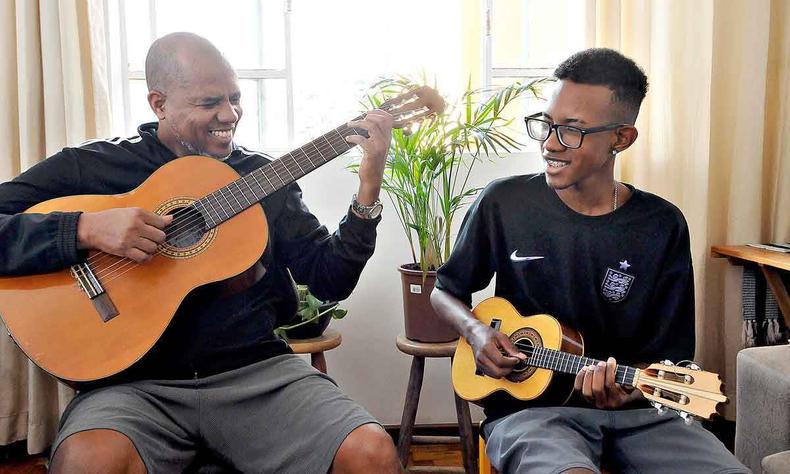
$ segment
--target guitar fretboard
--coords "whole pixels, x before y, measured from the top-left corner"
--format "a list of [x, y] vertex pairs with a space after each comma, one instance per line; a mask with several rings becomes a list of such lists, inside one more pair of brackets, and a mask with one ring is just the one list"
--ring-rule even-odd
[[[336, 128], [237, 180], [205, 196], [194, 203], [194, 207], [202, 214], [208, 228], [212, 228], [231, 218], [276, 191], [284, 187], [347, 151], [355, 145], [346, 141], [346, 137], [350, 135], [368, 136], [364, 129], [348, 127], [344, 124]], [[352, 120], [361, 120], [364, 116], [358, 116]]]
[[[524, 362], [528, 365], [568, 374], [576, 375], [584, 366], [596, 365], [601, 361], [591, 358], [585, 357], [541, 347], [536, 349], [529, 348], [528, 359]], [[618, 384], [633, 386], [638, 370], [632, 367], [623, 365], [616, 365], [615, 380]]]

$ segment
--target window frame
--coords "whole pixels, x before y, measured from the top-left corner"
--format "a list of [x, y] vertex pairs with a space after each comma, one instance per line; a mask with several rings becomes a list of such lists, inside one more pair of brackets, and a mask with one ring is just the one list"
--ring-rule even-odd
[[[493, 53], [492, 22], [494, 7], [494, 0], [479, 0], [482, 13], [481, 18], [481, 40], [480, 45], [482, 61], [482, 73], [481, 82], [485, 88], [491, 87], [496, 78], [518, 78], [526, 81], [552, 75], [557, 65], [543, 65], [535, 67], [493, 67]], [[595, 29], [595, 0], [582, 0], [581, 13], [585, 19], [585, 44], [589, 45], [594, 43]]]
[[[107, 68], [110, 74], [109, 89], [114, 128], [119, 128], [119, 124], [123, 124], [124, 130], [130, 130], [138, 124], [132, 122], [130, 98], [131, 81], [145, 80], [144, 70], [128, 68], [128, 35], [126, 21], [126, 10], [129, 0], [103, 0], [105, 9], [104, 21], [106, 46], [108, 53], [112, 51], [117, 54], [107, 54]], [[293, 143], [294, 131], [294, 113], [291, 26], [292, 0], [283, 0], [284, 50], [284, 69], [258, 68], [235, 69], [239, 79], [256, 81], [258, 108], [258, 136], [260, 141], [264, 134], [265, 123], [263, 103], [265, 80], [270, 79], [285, 80], [288, 143]], [[157, 13], [157, 0], [148, 0], [150, 42], [153, 42], [158, 36]], [[254, 14], [261, 16], [261, 8], [258, 8]], [[117, 110], [117, 104], [122, 104], [122, 110]], [[259, 7], [266, 0], [258, 0]], [[118, 57], [119, 61], [113, 61], [112, 57]], [[117, 30], [112, 28], [117, 25]]]

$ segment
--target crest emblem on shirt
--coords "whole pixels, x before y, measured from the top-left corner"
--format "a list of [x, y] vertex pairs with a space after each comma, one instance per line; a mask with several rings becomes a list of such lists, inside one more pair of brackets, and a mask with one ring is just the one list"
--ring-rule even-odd
[[[615, 303], [623, 301], [628, 294], [635, 278], [635, 276], [624, 272], [607, 267], [601, 288], [601, 292], [604, 298], [611, 303]], [[621, 270], [626, 269], [631, 266], [625, 260], [626, 264], [620, 263]]]

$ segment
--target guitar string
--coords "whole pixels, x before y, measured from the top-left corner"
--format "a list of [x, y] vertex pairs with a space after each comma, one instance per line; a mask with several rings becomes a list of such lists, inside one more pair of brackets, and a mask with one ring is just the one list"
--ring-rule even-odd
[[[175, 233], [171, 233], [167, 235], [167, 240], [172, 240], [187, 234], [201, 227], [200, 225], [195, 225], [204, 222], [203, 216], [201, 214], [186, 221], [175, 221], [176, 217], [171, 225], [170, 229], [175, 230]], [[219, 190], [204, 197], [211, 206], [214, 210], [217, 218], [222, 218], [222, 216], [210, 202], [209, 199], [213, 198], [219, 208], [224, 211], [226, 218], [231, 217], [231, 213], [233, 210], [233, 205], [224, 191]], [[97, 267], [96, 270], [97, 277], [101, 277], [103, 278], [112, 275], [112, 272], [107, 272], [115, 267], [121, 262], [127, 261], [137, 263], [130, 259], [116, 256], [120, 261], [105, 267], [100, 267], [98, 266], [101, 261], [106, 259], [106, 255], [113, 255], [104, 253], [103, 258], [90, 262]], [[289, 175], [293, 178], [293, 174], [288, 169], [288, 165], [284, 162], [280, 160], [276, 160], [263, 167], [268, 171], [272, 171], [277, 175], [280, 180], [280, 188], [286, 185], [286, 181], [279, 177], [276, 167], [284, 170], [288, 170]], [[239, 195], [231, 188], [229, 183], [229, 185], [221, 189], [226, 189], [230, 191], [231, 197], [239, 203], [241, 207], [241, 202], [239, 199]], [[200, 210], [195, 206], [192, 206], [183, 208], [184, 212], [180, 214], [185, 214], [189, 217], [190, 216], [189, 211], [195, 209], [199, 214]], [[294, 155], [292, 159], [296, 162], [301, 159], [307, 167], [307, 161], [311, 162], [315, 167], [315, 164], [306, 156], [307, 160], [305, 161], [304, 157], [301, 158]], [[250, 206], [254, 203], [247, 198], [243, 191], [241, 191], [242, 199], [248, 201]], [[226, 201], [227, 205], [222, 205], [218, 198], [221, 197]], [[322, 159], [326, 161], [320, 164], [325, 164], [329, 160], [322, 155]], [[274, 188], [265, 194], [267, 195], [279, 188], [273, 187]], [[329, 148], [323, 147], [322, 152], [329, 152]], [[161, 247], [159, 251], [152, 255], [155, 255], [161, 252]], [[245, 179], [249, 174], [239, 179]], [[339, 145], [338, 141], [335, 145]], [[237, 188], [241, 187], [237, 184]], [[219, 195], [212, 195], [216, 193]], [[254, 173], [258, 170], [251, 172]], [[207, 208], [203, 206], [205, 210]], [[342, 131], [346, 130], [338, 130]]]
[[[526, 345], [517, 342], [515, 344], [523, 353], [531, 357], [538, 351], [536, 363], [541, 363], [545, 362], [552, 363], [573, 363], [578, 365], [578, 363], [573, 361], [574, 356], [577, 360], [586, 359], [592, 361], [596, 364], [601, 361], [590, 358], [573, 354], [563, 355], [567, 353], [546, 348], [536, 348], [530, 345]], [[628, 366], [617, 365], [616, 370], [615, 377], [622, 376], [623, 382], [625, 382], [625, 377], [630, 376], [628, 373], [629, 369], [633, 370], [635, 375], [635, 369]], [[539, 368], [545, 368], [551, 370], [555, 370], [548, 367], [543, 367], [532, 365]], [[583, 364], [586, 365], [595, 365], [593, 364]], [[623, 373], [619, 372], [622, 368]], [[530, 350], [529, 354], [526, 350]], [[538, 352], [542, 350], [546, 352]]]
[[[586, 357], [554, 350], [542, 347], [536, 349], [534, 346], [516, 342], [515, 345], [526, 355], [531, 356], [537, 351], [545, 351], [537, 355], [538, 359], [537, 363], [563, 363], [578, 364], [578, 362], [573, 362], [573, 357], [578, 360], [585, 359], [593, 361], [596, 363], [601, 361]], [[629, 366], [617, 365], [616, 369], [615, 382], [618, 376], [622, 375], [622, 384], [627, 383], [626, 377], [631, 377], [631, 384], [635, 380], [637, 369]], [[658, 397], [675, 402], [680, 402], [681, 395], [670, 390], [664, 389]], [[542, 368], [553, 371], [556, 369], [534, 365], [530, 365], [537, 368]], [[565, 358], [565, 361], [560, 361], [560, 358]], [[628, 374], [630, 370], [633, 374]], [[624, 373], [619, 372], [622, 369]], [[530, 350], [529, 354], [526, 350]]]
[[[327, 133], [289, 153], [286, 157], [290, 157], [294, 163], [304, 172], [301, 166], [300, 161], [307, 166], [308, 161], [314, 167], [316, 166], [310, 158], [310, 155], [304, 151], [304, 147], [312, 144], [314, 148], [319, 151], [319, 154], [324, 161], [323, 164], [345, 152], [352, 148], [344, 138], [348, 135], [343, 135], [339, 132], [345, 132], [352, 130], [357, 134], [361, 134], [360, 129], [343, 124]], [[114, 280], [138, 265], [140, 265], [129, 258], [121, 258], [114, 256], [119, 260], [107, 267], [97, 270], [97, 279], [100, 273], [102, 278], [110, 277], [104, 283]], [[400, 113], [394, 118], [401, 121], [406, 114], [416, 114], [406, 120], [414, 120], [422, 117], [425, 113], [429, 111], [424, 105], [419, 108]], [[195, 229], [201, 228], [201, 225], [189, 226], [197, 222], [203, 222], [202, 216], [199, 215], [195, 218], [180, 225], [181, 236]], [[294, 181], [299, 178], [295, 178], [281, 158], [270, 163], [271, 169], [278, 177], [284, 186], [285, 182], [279, 176], [275, 167], [279, 164], [281, 168], [288, 172], [288, 173]], [[330, 158], [325, 158], [322, 152], [329, 152], [330, 148], [334, 153], [338, 153], [331, 140], [337, 140], [335, 136], [329, 137], [333, 132], [341, 138], [341, 141], [334, 144], [340, 147], [345, 144], [347, 148], [339, 153], [334, 155]], [[329, 149], [323, 143], [316, 145], [315, 141], [319, 141], [323, 137], [329, 146]], [[243, 190], [241, 192], [242, 196], [250, 205], [255, 204], [246, 197]], [[232, 197], [242, 206], [234, 191], [230, 189]], [[219, 204], [219, 200], [215, 197], [218, 204], [225, 212], [228, 218], [231, 217], [225, 209], [225, 207]], [[164, 249], [160, 245], [160, 249], [152, 255], [159, 255]], [[229, 205], [230, 202], [225, 195], [219, 192]], [[392, 111], [395, 106], [391, 106], [384, 110], [388, 111]], [[256, 171], [263, 169], [260, 168], [240, 179], [244, 179], [248, 176]], [[167, 237], [172, 238], [180, 234], [177, 233]], [[351, 120], [358, 120], [364, 117], [360, 116]], [[300, 157], [297, 153], [300, 150], [303, 156]], [[264, 174], [264, 176], [271, 185], [271, 181]], [[259, 187], [263, 190], [262, 186], [258, 182]], [[113, 256], [110, 254], [104, 254], [108, 256]], [[236, 181], [237, 188], [240, 188]], [[222, 217], [218, 213], [217, 217]], [[133, 268], [125, 269], [130, 266]], [[117, 272], [126, 269], [120, 273]], [[267, 171], [269, 167], [267, 164]], [[211, 204], [209, 200], [206, 201]]]
[[[352, 129], [356, 134], [361, 134], [360, 129], [348, 127], [346, 123], [315, 139], [308, 143], [303, 145], [289, 153], [280, 159], [270, 163], [271, 169], [284, 186], [284, 179], [282, 179], [274, 165], [281, 164], [282, 171], [287, 171], [293, 181], [297, 179], [288, 167], [283, 164], [285, 158], [290, 158], [302, 172], [302, 177], [306, 174], [302, 166], [304, 163], [306, 167], [308, 161], [314, 168], [315, 165], [310, 158], [309, 154], [305, 152], [304, 147], [308, 147], [312, 144], [324, 161], [323, 164], [330, 161], [323, 156], [331, 149], [334, 154], [331, 159], [349, 150], [353, 145], [349, 146], [344, 136], [339, 133], [341, 131], [345, 132]], [[382, 104], [378, 109], [390, 112], [398, 108], [403, 109], [398, 111], [393, 118], [394, 121], [413, 121], [422, 118], [431, 111], [426, 105], [422, 105], [414, 98], [418, 98], [417, 94], [412, 91], [395, 98]], [[234, 183], [239, 190], [242, 197], [247, 201], [249, 206], [253, 204], [240, 187], [237, 180], [223, 188], [229, 190], [233, 198], [241, 206], [239, 198], [230, 186]], [[232, 204], [225, 194], [222, 189], [205, 196], [206, 201], [216, 211], [208, 198], [218, 192], [232, 209]], [[101, 261], [107, 253], [95, 255], [88, 259], [88, 263], [96, 264], [99, 260], [95, 260], [96, 256]], [[230, 214], [215, 195], [214, 198], [218, 205], [224, 212], [227, 218], [233, 217]], [[333, 133], [341, 137], [340, 142], [333, 144], [328, 137]], [[194, 206], [189, 206], [172, 215], [176, 216], [182, 210], [185, 214]], [[364, 119], [365, 114], [361, 114], [350, 121], [358, 121]], [[251, 173], [246, 176], [239, 179], [245, 179], [251, 174], [263, 191], [261, 184], [256, 179], [254, 174]], [[322, 143], [318, 146], [315, 144], [322, 139], [329, 145], [329, 149]], [[275, 187], [267, 177], [263, 175], [267, 180], [274, 190]], [[337, 145], [342, 151], [338, 153], [334, 145]], [[194, 219], [198, 221], [203, 218], [199, 215]], [[301, 151], [303, 156], [299, 157], [297, 153]], [[332, 136], [331, 139], [336, 141], [336, 137]], [[218, 212], [216, 217], [222, 217]], [[417, 107], [413, 106], [412, 104], [420, 105]], [[187, 228], [185, 232], [192, 231]], [[303, 160], [307, 157], [307, 161]]]
[[[253, 173], [264, 168], [272, 168], [272, 169], [281, 183], [281, 187], [285, 185], [285, 181], [279, 176], [278, 170], [273, 168], [279, 164], [283, 171], [287, 171], [293, 180], [294, 177], [283, 160], [286, 160], [291, 157], [297, 164], [301, 170], [301, 165], [297, 162], [301, 159], [306, 166], [309, 161], [314, 167], [315, 165], [307, 154], [302, 148], [310, 144], [310, 143], [307, 144], [303, 145], [277, 160], [275, 160], [262, 167], [257, 169], [245, 176], [238, 179], [241, 180], [245, 179]], [[325, 160], [322, 164], [323, 164], [329, 161], [324, 157], [324, 153], [328, 153], [331, 149], [336, 152], [332, 147], [332, 143], [326, 137], [334, 132], [342, 137], [339, 132], [345, 132], [353, 128], [342, 125], [314, 140], [312, 143], [323, 138], [329, 144], [330, 148], [328, 148], [322, 144], [320, 148], [316, 146], [319, 151], [321, 158]], [[208, 199], [216, 193], [221, 194], [221, 197], [225, 199], [229, 207], [232, 206], [223, 189], [229, 190], [233, 198], [240, 203], [238, 196], [234, 190], [230, 186], [238, 181], [238, 180], [228, 184], [228, 185], [213, 192], [200, 199]], [[113, 255], [111, 254], [102, 253], [101, 256], [91, 256], [86, 262], [96, 266], [105, 255]], [[174, 215], [174, 220], [184, 214], [189, 215], [189, 211], [194, 207], [189, 206], [178, 210]], [[221, 204], [217, 196], [215, 194], [214, 199], [219, 207], [223, 210], [226, 216], [230, 217], [226, 206]], [[200, 216], [191, 221], [178, 223], [182, 226], [194, 223], [203, 218]], [[249, 202], [242, 189], [240, 192], [243, 198]], [[296, 153], [301, 150], [301, 151], [304, 156], [300, 158]], [[341, 142], [337, 142], [333, 145], [341, 146]], [[339, 154], [341, 154], [352, 147], [348, 147]], [[217, 218], [222, 216], [217, 211]], [[337, 140], [336, 137], [332, 137], [333, 140]], [[187, 232], [194, 229], [187, 229]], [[171, 235], [170, 237], [175, 237], [175, 235]], [[211, 207], [216, 211], [216, 208]], [[353, 129], [355, 131], [359, 129]], [[336, 154], [333, 158], [337, 156]], [[239, 188], [237, 183], [237, 188]], [[269, 182], [271, 184], [270, 179]]]
[[[128, 258], [120, 257], [105, 253], [104, 256], [112, 256], [118, 258], [116, 262], [104, 267], [100, 267], [95, 270], [97, 278], [105, 279], [103, 283], [105, 284], [119, 277], [140, 264]], [[204, 221], [203, 216], [199, 216], [187, 221], [178, 223], [176, 227], [171, 227], [177, 231], [174, 234], [168, 235], [167, 239], [172, 240], [187, 234], [202, 227], [200, 223]], [[280, 179], [281, 184], [279, 189], [286, 185], [286, 181], [281, 178], [275, 167], [279, 165], [279, 168], [288, 172], [292, 179], [294, 181], [299, 178], [295, 178], [281, 158], [272, 162], [264, 167], [268, 170], [274, 171], [275, 175]], [[309, 160], [310, 162], [309, 156], [299, 157], [293, 153], [296, 151], [289, 153], [290, 157], [295, 161], [301, 159], [306, 167]], [[217, 204], [224, 212], [226, 219], [232, 217], [230, 213], [228, 212], [229, 208], [221, 204], [218, 198], [214, 197]], [[347, 126], [344, 130], [345, 125], [332, 130], [337, 133], [337, 135], [344, 139], [344, 136], [339, 133], [353, 129]], [[165, 249], [164, 245], [159, 245], [157, 251], [151, 255], [154, 256], [162, 253]], [[232, 212], [232, 205], [226, 196], [221, 191], [220, 193], [221, 197], [224, 198]], [[241, 205], [238, 197], [232, 189], [230, 189], [233, 198]], [[327, 152], [330, 150], [324, 146], [322, 151]], [[323, 164], [324, 164], [330, 160], [323, 157], [321, 158], [325, 160]], [[342, 144], [339, 141], [335, 143], [336, 146]], [[222, 217], [218, 212], [217, 214], [218, 219]], [[93, 265], [97, 265], [100, 261], [96, 261]], [[332, 140], [337, 140], [337, 137], [332, 137]], [[343, 152], [348, 151], [350, 147]], [[336, 155], [331, 158], [334, 158], [339, 155]], [[254, 204], [251, 201], [250, 206]], [[356, 128], [352, 130], [358, 131]], [[206, 196], [206, 197], [211, 196], [211, 194]], [[245, 200], [249, 201], [246, 197]], [[333, 132], [329, 132], [327, 135]], [[131, 266], [133, 268], [127, 268]]]
[[[286, 184], [280, 176], [275, 166], [279, 164], [283, 171], [287, 171], [293, 182], [297, 179], [285, 163], [283, 159], [288, 158], [299, 167], [302, 172], [302, 177], [306, 174], [301, 165], [307, 166], [308, 161], [313, 167], [317, 167], [310, 158], [310, 154], [305, 151], [303, 147], [308, 147], [312, 144], [323, 160], [323, 164], [354, 147], [345, 140], [346, 135], [343, 135], [339, 132], [345, 132], [352, 130], [357, 134], [362, 134], [365, 130], [349, 127], [345, 123], [329, 132], [294, 150], [278, 160], [276, 160], [266, 166], [267, 170], [270, 168], [281, 182], [281, 187]], [[415, 92], [410, 92], [396, 98], [381, 105], [379, 109], [391, 112], [397, 108], [403, 108], [403, 110], [397, 112], [392, 120], [409, 122], [424, 118], [426, 115], [430, 114], [430, 108], [425, 105], [421, 105], [413, 98], [418, 97]], [[210, 194], [204, 197], [206, 201], [212, 208], [216, 212], [216, 209], [208, 198], [214, 195], [214, 199], [227, 218], [232, 217], [224, 205], [223, 206], [215, 195], [219, 190], [219, 195], [225, 200], [233, 211], [232, 204], [222, 189], [229, 189], [231, 196], [242, 207], [241, 202], [235, 192], [229, 186], [234, 183], [239, 190], [241, 195], [248, 203], [248, 207], [253, 204], [240, 187], [237, 180], [225, 187]], [[114, 257], [119, 260], [105, 268], [101, 269], [106, 277], [108, 268], [116, 267], [120, 263], [126, 260], [129, 260], [128, 264], [132, 266], [135, 262], [123, 257], [119, 257], [111, 254], [102, 253], [100, 259], [103, 260], [107, 257]], [[188, 223], [201, 222], [203, 219], [202, 215], [198, 214], [191, 222], [181, 223], [182, 235], [200, 227], [187, 227]], [[246, 183], [247, 177], [251, 175], [261, 189], [264, 189], [253, 173], [262, 169], [260, 168], [242, 178], [249, 187], [253, 185], [250, 183]], [[334, 154], [329, 159], [325, 158], [324, 153], [328, 153], [330, 148]], [[261, 176], [267, 180], [274, 191], [276, 186], [272, 185], [271, 181], [265, 174]], [[333, 133], [341, 137], [340, 141], [333, 144], [331, 140], [337, 140], [336, 136], [330, 136]], [[350, 121], [356, 121], [364, 119], [364, 114], [354, 118]], [[329, 145], [329, 149], [322, 142], [319, 147], [316, 143], [322, 139]], [[187, 212], [197, 206], [189, 206], [181, 210]], [[333, 145], [337, 145], [342, 150], [339, 154]], [[416, 103], [419, 107], [404, 108]], [[205, 212], [207, 212], [206, 204], [202, 203]], [[303, 156], [297, 155], [300, 150]], [[222, 217], [218, 212], [217, 217]], [[345, 144], [345, 150], [342, 149]], [[162, 252], [158, 252], [153, 255], [155, 255]], [[200, 209], [196, 211], [200, 213]], [[124, 268], [124, 266], [116, 270]]]

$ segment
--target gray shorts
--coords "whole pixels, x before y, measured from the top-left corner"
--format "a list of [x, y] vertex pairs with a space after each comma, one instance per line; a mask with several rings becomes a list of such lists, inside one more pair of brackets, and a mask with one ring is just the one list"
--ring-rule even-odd
[[542, 407], [526, 409], [487, 424], [484, 429], [487, 438], [486, 453], [494, 466], [502, 473], [559, 473], [572, 468], [585, 468], [599, 473], [602, 454], [610, 470], [623, 473], [700, 473], [711, 474], [750, 473], [749, 469], [739, 463], [720, 441], [695, 420], [689, 427], [673, 412], [659, 416], [655, 409], [607, 410], [571, 407]]
[[120, 432], [131, 440], [150, 473], [181, 472], [193, 463], [199, 450], [202, 455], [208, 452], [224, 464], [243, 472], [270, 473], [327, 473], [341, 443], [352, 430], [366, 423], [377, 423], [375, 419], [356, 403], [340, 392], [332, 379], [311, 367], [298, 356], [286, 354], [228, 372], [197, 379], [173, 381], [163, 380], [140, 381], [98, 389], [78, 395], [69, 405], [63, 415], [59, 432], [52, 453], [71, 434], [92, 429], [108, 429]]

